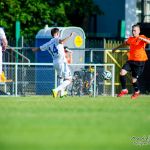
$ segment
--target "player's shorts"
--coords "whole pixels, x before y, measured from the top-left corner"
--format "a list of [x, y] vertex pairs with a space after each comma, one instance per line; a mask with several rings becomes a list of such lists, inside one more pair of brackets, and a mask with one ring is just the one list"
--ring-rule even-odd
[[72, 79], [72, 77], [70, 69], [67, 63], [55, 63], [54, 66], [55, 70], [56, 69], [58, 77], [61, 78], [68, 79]]
[[145, 61], [128, 61], [123, 65], [122, 69], [126, 70], [127, 71], [132, 73], [132, 77], [136, 78], [140, 78], [139, 77], [143, 72], [145, 64]]

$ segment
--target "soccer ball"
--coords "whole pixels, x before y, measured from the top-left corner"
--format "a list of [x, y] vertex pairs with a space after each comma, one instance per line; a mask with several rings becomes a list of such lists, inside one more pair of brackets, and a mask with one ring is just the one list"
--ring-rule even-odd
[[110, 71], [104, 71], [102, 74], [102, 78], [105, 80], [110, 80], [112, 77], [112, 75]]

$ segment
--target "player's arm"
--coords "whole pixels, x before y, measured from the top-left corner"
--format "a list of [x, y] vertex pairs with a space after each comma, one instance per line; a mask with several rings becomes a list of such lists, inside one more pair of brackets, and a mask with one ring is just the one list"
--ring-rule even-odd
[[36, 52], [41, 50], [42, 51], [48, 50], [48, 43], [45, 43], [45, 44], [39, 47], [35, 47], [31, 49], [33, 50], [31, 51]]
[[112, 53], [113, 53], [118, 49], [128, 45], [126, 41], [125, 42], [116, 47], [112, 49]]
[[72, 53], [70, 53], [70, 61], [71, 65], [73, 61], [72, 57]]
[[2, 38], [2, 49], [5, 50], [6, 50], [7, 46], [8, 46], [8, 42], [6, 38]]
[[139, 37], [139, 39], [147, 43], [148, 44], [150, 44], [150, 39], [141, 37]]
[[35, 47], [31, 49], [33, 50], [31, 51], [35, 52], [40, 51], [40, 48]]
[[60, 38], [59, 43], [62, 44], [64, 43], [76, 33], [72, 32], [69, 36], [63, 39], [61, 39]]
[[2, 28], [0, 31], [0, 35], [2, 47], [2, 50], [6, 50], [7, 46], [8, 46], [8, 42], [4, 31]]

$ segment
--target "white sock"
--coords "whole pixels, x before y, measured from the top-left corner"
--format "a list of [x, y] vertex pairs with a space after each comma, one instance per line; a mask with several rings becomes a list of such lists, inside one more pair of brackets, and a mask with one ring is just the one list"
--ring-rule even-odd
[[[60, 92], [60, 95], [63, 96], [64, 94], [64, 89], [62, 88]], [[64, 80], [65, 79], [60, 79], [60, 84], [59, 85], [63, 84]]]
[[[63, 78], [59, 78], [58, 81], [58, 86], [60, 86], [64, 81], [64, 79]], [[63, 94], [64, 96], [64, 90], [63, 88], [60, 92], [61, 97]], [[58, 88], [54, 89], [54, 90], [58, 92], [60, 90]]]
[[72, 82], [69, 80], [66, 80], [54, 90], [58, 91], [63, 90]]
[[60, 92], [60, 95], [63, 96], [64, 94], [64, 90], [63, 88]]
[[59, 79], [59, 85], [61, 85], [63, 83], [64, 79], [62, 78], [63, 79]]

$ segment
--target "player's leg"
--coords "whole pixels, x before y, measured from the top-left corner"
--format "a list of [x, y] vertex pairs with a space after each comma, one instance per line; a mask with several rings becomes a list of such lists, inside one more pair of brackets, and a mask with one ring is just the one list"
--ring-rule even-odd
[[63, 87], [61, 91], [61, 97], [68, 95], [67, 94], [67, 90], [66, 90], [69, 85], [71, 84], [72, 80], [71, 72], [69, 67], [68, 64], [64, 63], [64, 73], [63, 71], [64, 80], [62, 84]]
[[117, 96], [117, 97], [121, 97], [125, 95], [126, 94], [128, 94], [128, 89], [126, 87], [126, 74], [129, 73], [127, 72], [131, 70], [130, 63], [128, 60], [125, 65], [124, 63], [124, 65], [121, 70], [120, 73], [120, 81], [122, 89], [121, 91]]
[[61, 93], [61, 97], [64, 96], [65, 92], [64, 91], [67, 86], [71, 83], [71, 79], [67, 78], [66, 77], [62, 84], [57, 87], [58, 88], [53, 89], [53, 92], [58, 93], [59, 90]]
[[60, 91], [60, 97], [62, 97], [66, 95], [67, 94], [65, 90], [66, 89], [69, 84], [70, 86], [70, 84], [72, 80], [71, 72], [70, 71], [69, 66], [65, 63], [64, 63], [61, 65], [62, 75], [64, 78], [64, 82], [63, 80], [62, 84], [61, 84], [54, 90]]
[[54, 96], [55, 94], [53, 93], [57, 93], [57, 95], [60, 90], [61, 95], [60, 93], [61, 97], [64, 96], [65, 92], [64, 91], [67, 86], [71, 83], [71, 77], [69, 68], [67, 64], [65, 63], [60, 63], [62, 64], [58, 64], [57, 67], [54, 68], [57, 69], [58, 75], [62, 77], [63, 77], [63, 82], [56, 88], [52, 90], [53, 96], [56, 97], [58, 96]]
[[54, 68], [57, 72], [57, 73], [58, 87], [54, 89], [52, 89], [52, 93], [54, 98], [56, 98], [58, 95], [59, 90], [60, 92], [60, 88], [58, 88], [63, 82], [64, 78], [63, 80], [63, 67], [62, 63], [56, 63], [52, 65], [54, 66]]
[[[57, 82], [58, 80], [57, 84], [58, 82], [57, 86], [61, 85], [63, 83], [64, 79], [62, 76], [57, 76]], [[59, 95], [61, 95], [59, 90], [58, 96]]]
[[139, 86], [137, 78], [132, 77], [132, 84], [134, 88], [134, 92], [132, 96], [131, 95], [131, 99], [136, 99], [139, 95], [140, 93]]
[[133, 99], [135, 99], [139, 96], [140, 92], [138, 80], [140, 75], [142, 74], [144, 69], [144, 63], [145, 65], [144, 61], [139, 67], [138, 62], [137, 65], [135, 64], [132, 69], [132, 83], [134, 90], [134, 92], [132, 96], [130, 97]]
[[58, 81], [58, 85], [61, 85], [63, 83], [64, 79], [63, 77], [57, 76]]

